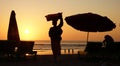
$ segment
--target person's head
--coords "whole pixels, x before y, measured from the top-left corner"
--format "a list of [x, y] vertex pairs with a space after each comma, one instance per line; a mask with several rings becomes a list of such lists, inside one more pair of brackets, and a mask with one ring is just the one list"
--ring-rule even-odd
[[54, 19], [52, 22], [53, 27], [54, 26], [57, 26], [57, 20], [59, 19]]
[[109, 35], [105, 35], [105, 39], [111, 38], [111, 36]]
[[112, 37], [109, 35], [105, 35], [104, 39], [105, 37], [105, 39], [110, 41], [114, 41]]

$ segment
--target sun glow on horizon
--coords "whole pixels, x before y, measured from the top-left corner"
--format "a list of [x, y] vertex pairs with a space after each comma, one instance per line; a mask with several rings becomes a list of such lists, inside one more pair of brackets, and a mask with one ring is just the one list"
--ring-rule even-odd
[[27, 29], [25, 29], [24, 33], [26, 34], [30, 34], [30, 31]]
[[20, 33], [19, 31], [20, 35], [19, 33], [20, 37], [20, 39], [23, 40], [32, 40], [34, 36], [34, 33], [32, 32], [34, 32], [32, 28], [28, 26], [24, 26], [24, 24], [20, 30], [19, 29]]

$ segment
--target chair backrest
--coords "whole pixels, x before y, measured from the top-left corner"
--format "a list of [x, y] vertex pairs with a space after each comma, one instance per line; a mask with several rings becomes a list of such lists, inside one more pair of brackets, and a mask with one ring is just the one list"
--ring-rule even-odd
[[100, 42], [88, 42], [85, 49], [86, 52], [99, 52], [100, 51], [102, 47], [102, 43]]
[[17, 52], [20, 53], [27, 53], [33, 51], [34, 42], [32, 41], [20, 41], [20, 45], [19, 43]]

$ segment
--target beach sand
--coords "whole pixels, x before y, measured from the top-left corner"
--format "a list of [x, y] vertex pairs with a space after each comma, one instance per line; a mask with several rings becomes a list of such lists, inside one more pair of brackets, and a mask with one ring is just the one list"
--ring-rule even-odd
[[90, 60], [82, 58], [79, 58], [77, 54], [62, 54], [62, 55], [58, 57], [58, 61], [55, 63], [53, 59], [53, 56], [51, 55], [38, 55], [36, 59], [34, 60], [30, 57], [25, 60], [14, 60], [4, 61], [0, 61], [0, 66], [120, 66], [120, 62], [117, 60], [103, 61], [105, 62], [101, 61], [93, 61], [91, 58]]

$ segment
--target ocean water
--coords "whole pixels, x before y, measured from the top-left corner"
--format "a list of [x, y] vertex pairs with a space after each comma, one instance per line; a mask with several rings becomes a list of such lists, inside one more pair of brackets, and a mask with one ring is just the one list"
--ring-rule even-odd
[[[76, 41], [62, 41], [61, 44], [61, 49], [84, 49], [85, 45], [86, 47], [86, 42]], [[50, 41], [46, 40], [47, 41], [35, 41], [34, 49], [37, 50], [43, 50], [41, 49], [46, 50], [50, 50], [51, 49], [51, 45]]]
[[[86, 42], [78, 41], [62, 41], [61, 44], [61, 50], [62, 54], [68, 53], [66, 54], [71, 53], [69, 54], [73, 53], [77, 53], [79, 51], [84, 51], [84, 50], [86, 46]], [[37, 53], [39, 54], [52, 54], [51, 45], [50, 41], [49, 40], [45, 40], [43, 41], [35, 41], [35, 44], [33, 49], [39, 52]]]

